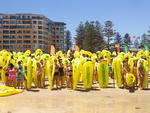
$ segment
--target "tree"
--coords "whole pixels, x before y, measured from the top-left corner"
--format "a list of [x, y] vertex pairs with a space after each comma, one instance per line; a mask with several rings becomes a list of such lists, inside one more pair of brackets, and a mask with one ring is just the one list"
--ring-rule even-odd
[[100, 35], [98, 35], [98, 40], [100, 41], [98, 46], [99, 48], [97, 49], [101, 50], [104, 49], [105, 44], [106, 44], [104, 40], [103, 33], [103, 28], [99, 21], [95, 21], [95, 28], [96, 32]]
[[129, 34], [127, 32], [124, 37], [124, 44], [129, 45], [131, 44], [131, 39]]
[[76, 31], [76, 35], [75, 39], [76, 45], [77, 45], [81, 48], [79, 49], [84, 49], [89, 51], [96, 52], [96, 50], [99, 51], [97, 50], [101, 50], [103, 49], [105, 44], [104, 44], [105, 42], [103, 38], [102, 25], [101, 26], [100, 22], [96, 21], [90, 21], [92, 22], [86, 21], [84, 24], [81, 22], [78, 27]]
[[66, 33], [66, 49], [69, 50], [71, 48], [72, 44], [71, 38], [71, 34], [69, 30], [67, 30]]
[[107, 48], [109, 51], [111, 44], [111, 42], [113, 38], [112, 38], [115, 34], [115, 32], [113, 28], [113, 24], [112, 21], [106, 21], [105, 24], [105, 26], [103, 30], [104, 32], [104, 36], [108, 37], [107, 38]]
[[76, 45], [78, 45], [80, 49], [83, 49], [83, 43], [85, 30], [84, 24], [81, 22], [78, 27], [76, 31], [76, 35], [75, 40]]
[[122, 41], [122, 38], [119, 32], [117, 32], [115, 38], [114, 37], [114, 42], [115, 44], [119, 44], [120, 43], [121, 45]]
[[88, 51], [95, 52], [101, 49], [101, 46], [99, 46], [104, 44], [104, 43], [103, 39], [101, 37], [99, 32], [97, 32], [96, 28], [93, 22], [91, 22], [87, 27], [85, 31], [85, 36], [83, 45], [83, 49]]

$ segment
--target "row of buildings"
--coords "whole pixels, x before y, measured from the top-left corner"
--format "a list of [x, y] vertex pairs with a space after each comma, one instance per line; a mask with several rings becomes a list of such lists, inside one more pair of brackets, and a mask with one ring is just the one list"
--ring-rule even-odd
[[50, 49], [50, 45], [54, 45], [57, 51], [59, 50], [64, 51], [66, 50], [65, 40], [66, 34], [66, 24], [63, 22], [57, 22], [53, 21], [42, 15], [32, 14], [0, 14], [0, 50], [5, 49], [9, 51], [22, 51], [31, 50], [33, 53], [36, 49], [40, 49], [47, 53], [49, 53]]

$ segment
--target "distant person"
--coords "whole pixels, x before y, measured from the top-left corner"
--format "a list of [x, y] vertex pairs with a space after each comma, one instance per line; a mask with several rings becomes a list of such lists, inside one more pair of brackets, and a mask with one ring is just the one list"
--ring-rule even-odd
[[134, 75], [136, 80], [135, 81], [135, 87], [139, 88], [138, 87], [138, 75], [137, 70], [138, 72], [137, 63], [138, 60], [135, 60], [134, 63], [133, 71], [133, 75]]
[[123, 67], [122, 74], [123, 72], [122, 76], [123, 84], [123, 88], [127, 87], [126, 86], [126, 80], [125, 82], [126, 74], [129, 73], [130, 73], [130, 68], [128, 64], [128, 59], [125, 59], [123, 62]]
[[64, 67], [62, 61], [62, 59], [59, 59], [59, 75], [60, 87], [64, 86], [63, 85], [64, 72]]
[[140, 79], [139, 88], [142, 88], [142, 86], [144, 78], [144, 70], [143, 61], [140, 61], [140, 66], [138, 67], [139, 77]]
[[11, 62], [9, 65], [9, 71], [8, 69], [9, 77], [8, 78], [9, 82], [9, 86], [15, 87], [16, 89], [16, 70], [13, 64]]
[[27, 90], [28, 89], [27, 86], [27, 66], [25, 66], [23, 71], [24, 77], [24, 86], [25, 84], [24, 88]]
[[41, 82], [42, 72], [42, 68], [40, 62], [37, 62], [36, 66], [37, 65], [36, 75], [37, 77], [37, 84], [40, 89], [41, 87]]
[[19, 90], [19, 88], [23, 89], [24, 76], [23, 73], [23, 67], [21, 61], [18, 61], [18, 64], [16, 68], [17, 68], [17, 76], [16, 74], [17, 80], [17, 87]]
[[44, 61], [43, 60], [42, 58], [40, 61], [40, 62], [42, 69], [41, 84], [41, 88], [42, 86], [44, 89], [45, 85], [45, 65], [46, 65]]
[[55, 70], [54, 74], [53, 85], [53, 87], [55, 83], [56, 85], [56, 89], [60, 88], [59, 87], [59, 66], [56, 59], [54, 61], [53, 67], [54, 65]]
[[72, 82], [72, 76], [73, 72], [71, 71], [73, 71], [71, 61], [69, 64], [67, 61], [65, 69], [66, 73], [67, 81], [67, 88], [71, 88], [72, 90], [73, 86], [73, 82], [72, 84], [73, 80]]

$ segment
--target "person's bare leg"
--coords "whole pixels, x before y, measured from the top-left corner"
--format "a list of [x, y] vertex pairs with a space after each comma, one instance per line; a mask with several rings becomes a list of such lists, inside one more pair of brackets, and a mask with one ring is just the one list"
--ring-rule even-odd
[[67, 75], [67, 88], [69, 88], [69, 77]]
[[72, 82], [72, 77], [70, 77], [70, 86], [72, 90], [73, 88], [73, 82], [72, 84], [73, 80]]
[[13, 82], [13, 87], [16, 88], [16, 81], [14, 79], [13, 81], [12, 84]]
[[21, 81], [21, 89], [23, 89], [23, 81]]
[[54, 76], [52, 83], [53, 81], [53, 87], [54, 87], [56, 79], [56, 76]]
[[60, 84], [60, 78], [61, 77], [57, 76], [57, 88], [59, 88]]
[[60, 82], [61, 80], [61, 87], [63, 87], [63, 76], [59, 77], [61, 78]]

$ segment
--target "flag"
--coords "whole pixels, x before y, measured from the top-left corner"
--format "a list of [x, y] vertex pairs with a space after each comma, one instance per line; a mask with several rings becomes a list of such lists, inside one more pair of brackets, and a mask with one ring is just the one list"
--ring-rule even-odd
[[116, 44], [115, 46], [116, 48], [120, 47], [120, 44]]

